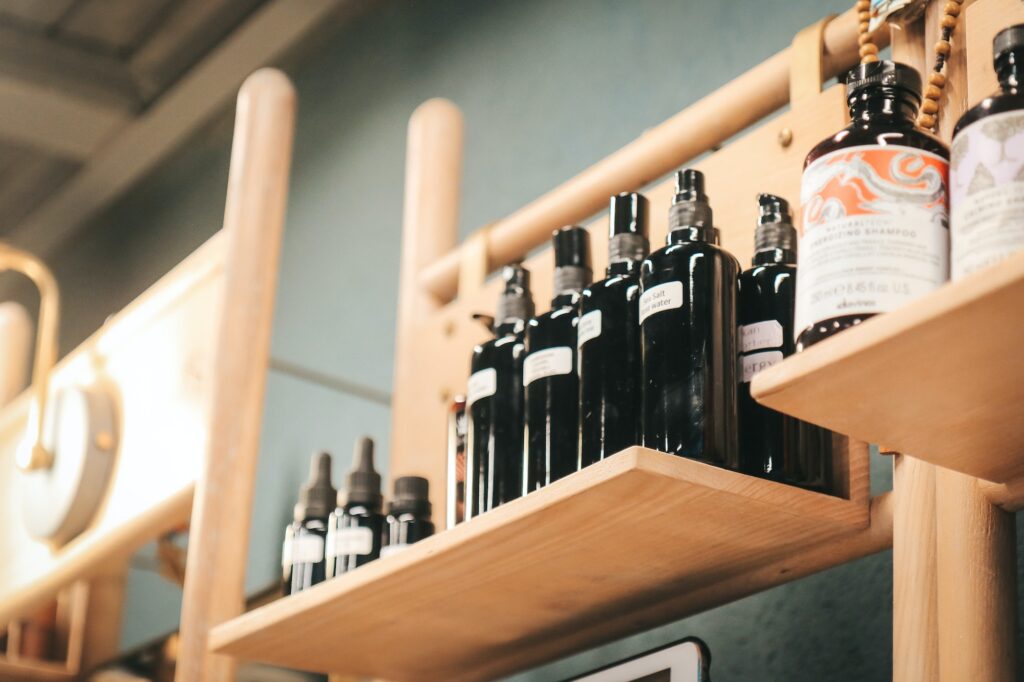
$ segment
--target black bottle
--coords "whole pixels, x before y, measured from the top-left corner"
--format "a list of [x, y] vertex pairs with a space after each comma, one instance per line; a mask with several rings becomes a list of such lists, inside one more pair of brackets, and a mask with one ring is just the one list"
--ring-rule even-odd
[[332, 577], [356, 568], [379, 558], [384, 531], [385, 518], [382, 512], [381, 477], [374, 467], [374, 441], [367, 437], [362, 437], [356, 441], [352, 468], [348, 473], [344, 504], [333, 511], [329, 517], [325, 551], [327, 577]]
[[941, 141], [916, 126], [915, 119], [921, 99], [921, 78], [913, 68], [889, 60], [859, 65], [849, 72], [845, 83], [852, 124], [815, 146], [806, 158], [801, 187], [803, 216], [794, 328], [798, 351], [879, 313], [891, 311], [939, 286], [948, 279], [949, 243], [947, 208], [948, 151]]
[[759, 215], [755, 236], [753, 267], [740, 274], [738, 308], [740, 363], [739, 403], [741, 467], [747, 473], [825, 492], [830, 479], [831, 452], [829, 432], [761, 405], [750, 396], [750, 381], [755, 373], [778, 362], [795, 352], [793, 321], [797, 275], [797, 234], [792, 222], [788, 202], [774, 195], [758, 195]]
[[286, 530], [282, 561], [285, 579], [284, 591], [285, 595], [306, 589], [324, 580], [326, 576], [325, 545], [328, 518], [336, 504], [337, 492], [331, 482], [331, 457], [326, 451], [313, 455], [309, 480], [300, 490], [299, 500], [294, 509], [294, 521]]
[[421, 540], [434, 534], [434, 525], [431, 520], [431, 504], [429, 500], [429, 483], [427, 479], [416, 476], [406, 476], [395, 479], [394, 496], [389, 506], [388, 525], [388, 540], [380, 555], [385, 556], [396, 553]]
[[644, 446], [730, 468], [738, 468], [736, 299], [740, 266], [735, 258], [719, 246], [719, 232], [712, 223], [712, 211], [704, 191], [704, 177], [699, 171], [688, 169], [677, 173], [675, 198], [670, 209], [667, 244], [642, 262], [640, 278], [641, 286], [640, 313], [642, 356], [642, 427]]
[[647, 199], [639, 193], [624, 193], [610, 198], [609, 263], [605, 279], [585, 289], [579, 303], [578, 341], [579, 399], [579, 467], [584, 467], [631, 446], [640, 444], [640, 381], [639, 276], [640, 264], [648, 254], [647, 223]]
[[1000, 93], [983, 100], [964, 114], [956, 125], [953, 135], [950, 175], [951, 223], [951, 277], [955, 280], [1000, 261], [1024, 248], [1024, 94], [1020, 91], [1024, 74], [1024, 23], [999, 31], [993, 42], [994, 65], [1000, 84]]
[[533, 317], [534, 308], [529, 285], [529, 272], [517, 264], [502, 268], [504, 288], [499, 299], [495, 317], [495, 338], [474, 348], [467, 394], [468, 431], [467, 442], [467, 519], [521, 496], [523, 487], [523, 364], [526, 322]]
[[524, 492], [535, 490], [576, 471], [578, 459], [578, 381], [576, 360], [577, 320], [577, 304], [581, 292], [591, 281], [589, 235], [583, 227], [574, 226], [555, 231], [553, 238], [555, 263], [553, 297], [550, 311], [530, 320], [527, 326], [523, 381], [525, 389], [525, 459]]

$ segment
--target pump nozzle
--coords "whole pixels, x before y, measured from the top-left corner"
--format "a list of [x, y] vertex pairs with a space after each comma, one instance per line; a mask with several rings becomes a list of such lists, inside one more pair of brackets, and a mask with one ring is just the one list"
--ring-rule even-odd
[[320, 452], [313, 455], [311, 459], [309, 478], [300, 490], [298, 503], [294, 507], [294, 519], [300, 521], [311, 518], [326, 518], [336, 506], [337, 498], [337, 491], [333, 486], [331, 480], [331, 455], [326, 452]]
[[755, 235], [755, 263], [759, 262], [758, 254], [777, 251], [784, 252], [788, 257], [784, 260], [791, 260], [795, 263], [795, 256], [797, 248], [797, 232], [793, 225], [788, 202], [784, 199], [773, 194], [762, 193], [757, 196], [759, 213]]
[[503, 324], [529, 320], [534, 314], [534, 306], [530, 290], [530, 273], [519, 262], [505, 266], [502, 270], [501, 276], [504, 282], [504, 288], [498, 302], [494, 321], [497, 327]]
[[669, 213], [669, 232], [679, 229], [694, 228], [713, 228], [713, 214], [708, 198], [704, 191], [705, 185], [705, 179], [703, 173], [695, 169], [686, 169], [676, 172], [676, 193]]
[[609, 209], [609, 264], [641, 261], [648, 255], [649, 245], [647, 237], [648, 229], [647, 211], [649, 202], [645, 196], [639, 193], [622, 193], [611, 197]]
[[591, 274], [589, 244], [589, 233], [585, 228], [578, 226], [568, 226], [553, 232], [553, 247], [555, 259], [554, 285], [553, 290], [555, 298], [564, 294], [578, 293], [591, 283]]
[[360, 504], [379, 511], [382, 506], [381, 477], [374, 467], [374, 454], [375, 444], [371, 438], [364, 436], [356, 440], [353, 456], [353, 465], [347, 475], [347, 481], [346, 504]]

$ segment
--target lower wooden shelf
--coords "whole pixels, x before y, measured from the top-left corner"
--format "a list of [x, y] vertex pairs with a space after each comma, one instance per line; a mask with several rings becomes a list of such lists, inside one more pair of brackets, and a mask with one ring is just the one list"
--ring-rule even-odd
[[683, 616], [891, 546], [891, 521], [887, 497], [868, 505], [786, 486], [635, 446], [545, 488], [346, 575], [259, 608], [214, 629], [209, 642], [215, 652], [310, 671], [353, 674], [399, 681], [484, 679], [518, 670]]

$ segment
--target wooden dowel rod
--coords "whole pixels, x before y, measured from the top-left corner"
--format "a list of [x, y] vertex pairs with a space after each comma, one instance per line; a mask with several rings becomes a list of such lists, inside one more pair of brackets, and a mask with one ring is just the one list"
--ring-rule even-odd
[[228, 238], [219, 332], [216, 339], [207, 452], [203, 472], [197, 484], [191, 522], [176, 679], [181, 682], [234, 680], [234, 660], [207, 653], [207, 639], [210, 628], [242, 613], [251, 511], [270, 346], [271, 327], [288, 187], [296, 104], [295, 90], [283, 72], [263, 68], [248, 77], [239, 92], [223, 226]]
[[[576, 223], [602, 210], [611, 194], [637, 189], [740, 132], [785, 105], [789, 99], [790, 57], [791, 48], [787, 48], [692, 105], [571, 179], [492, 226], [488, 237], [488, 261], [493, 269], [520, 258], [549, 239], [551, 231], [563, 225]], [[857, 62], [857, 18], [854, 10], [839, 16], [826, 27], [824, 37], [824, 74], [828, 79]], [[460, 253], [451, 251], [424, 269], [420, 276], [421, 285], [444, 302], [452, 300], [457, 293]], [[875, 38], [881, 47], [888, 42], [888, 35], [883, 31]]]
[[1013, 512], [1024, 510], [1024, 477], [1020, 477], [1001, 484], [980, 480], [978, 484], [981, 491], [991, 503], [1007, 511]]
[[1016, 536], [1014, 515], [992, 505], [977, 486], [977, 479], [951, 470], [939, 468], [936, 473], [937, 549], [940, 679], [944, 681], [983, 680], [990, 682], [1010, 682], [1015, 679], [1016, 653]]

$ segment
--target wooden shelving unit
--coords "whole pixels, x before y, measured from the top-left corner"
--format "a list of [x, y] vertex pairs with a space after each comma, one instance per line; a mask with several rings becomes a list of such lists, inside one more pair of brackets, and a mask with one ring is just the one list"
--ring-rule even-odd
[[[884, 526], [870, 530], [868, 500], [850, 501], [762, 480], [637, 446], [554, 484], [351, 573], [259, 608], [212, 630], [211, 649], [243, 658], [302, 669], [401, 680], [487, 679], [618, 637], [644, 626], [691, 613], [735, 597], [740, 584], [750, 592], [789, 580], [788, 570], [759, 571], [813, 547], [844, 545], [863, 555], [886, 548], [891, 540]], [[857, 466], [866, 475], [866, 461]]]
[[869, 442], [881, 443], [931, 463], [997, 483], [1007, 483], [1024, 476], [1024, 381], [1024, 329], [1020, 312], [1024, 303], [1024, 254], [1019, 254], [997, 265], [939, 289], [901, 309], [878, 317], [812, 347], [755, 376], [751, 390], [758, 400], [773, 408]]

